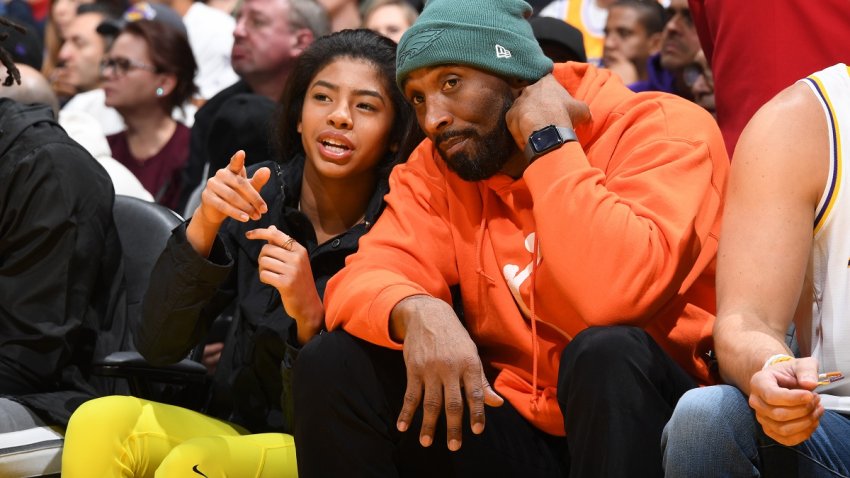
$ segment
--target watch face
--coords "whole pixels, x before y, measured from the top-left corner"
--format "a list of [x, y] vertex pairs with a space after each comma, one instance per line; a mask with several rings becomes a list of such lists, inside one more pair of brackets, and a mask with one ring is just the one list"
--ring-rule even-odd
[[562, 143], [561, 137], [555, 127], [546, 127], [534, 133], [530, 137], [530, 143], [535, 152], [538, 153], [543, 152]]

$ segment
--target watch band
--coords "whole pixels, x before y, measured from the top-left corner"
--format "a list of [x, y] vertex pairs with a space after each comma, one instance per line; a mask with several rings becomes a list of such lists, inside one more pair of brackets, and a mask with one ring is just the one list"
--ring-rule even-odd
[[549, 125], [534, 132], [530, 135], [525, 147], [524, 153], [530, 164], [539, 157], [551, 151], [560, 147], [565, 143], [573, 141], [577, 141], [577, 137], [572, 127]]

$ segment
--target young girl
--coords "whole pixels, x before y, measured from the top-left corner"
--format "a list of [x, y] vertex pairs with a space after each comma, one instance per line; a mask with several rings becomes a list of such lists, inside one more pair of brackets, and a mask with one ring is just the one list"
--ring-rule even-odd
[[206, 412], [215, 418], [177, 407], [130, 397], [107, 397], [87, 402], [73, 415], [67, 431], [62, 473], [64, 477], [170, 476], [197, 475], [212, 476], [296, 476], [294, 445], [291, 436], [273, 432], [288, 431], [280, 405], [282, 392], [281, 366], [287, 348], [304, 343], [322, 329], [324, 312], [321, 300], [327, 280], [338, 270], [383, 209], [389, 171], [395, 163], [406, 158], [419, 136], [411, 110], [394, 84], [395, 44], [369, 30], [349, 30], [318, 39], [300, 57], [283, 93], [279, 137], [283, 146], [281, 164], [266, 162], [250, 172], [244, 168], [244, 153], [240, 152], [208, 182], [198, 209], [185, 226], [176, 230], [154, 270], [135, 344], [153, 364], [179, 361], [202, 340], [215, 316], [234, 299], [238, 310], [216, 370]]

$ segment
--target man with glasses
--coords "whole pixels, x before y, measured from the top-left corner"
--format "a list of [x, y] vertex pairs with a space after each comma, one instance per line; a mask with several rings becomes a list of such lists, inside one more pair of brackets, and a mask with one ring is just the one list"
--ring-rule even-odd
[[[667, 11], [667, 20], [663, 32], [660, 54], [660, 65], [669, 71], [678, 72], [676, 87], [682, 87], [684, 83], [680, 73], [687, 65], [693, 62], [700, 49], [699, 38], [693, 23], [687, 0], [671, 0]], [[685, 88], [677, 88], [677, 91], [683, 91]]]
[[683, 78], [686, 84], [690, 89], [693, 97], [693, 101], [711, 113], [716, 118], [714, 87], [714, 79], [713, 74], [704, 53], [701, 49], [697, 55], [694, 62], [686, 67], [683, 72]]
[[630, 83], [629, 88], [633, 91], [661, 91], [675, 94], [690, 100], [694, 99], [690, 87], [686, 82], [684, 76], [684, 69], [693, 63], [700, 48], [699, 40], [691, 18], [687, 0], [671, 0], [669, 6], [666, 10], [666, 19], [661, 35], [660, 51], [649, 57], [647, 64], [647, 80]]

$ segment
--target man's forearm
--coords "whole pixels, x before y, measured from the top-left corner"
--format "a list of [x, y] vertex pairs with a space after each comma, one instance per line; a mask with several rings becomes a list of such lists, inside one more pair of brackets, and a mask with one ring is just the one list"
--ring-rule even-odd
[[785, 354], [792, 355], [784, 341], [785, 331], [772, 328], [759, 319], [741, 314], [730, 314], [718, 316], [714, 331], [715, 349], [718, 356], [721, 376], [725, 382], [736, 386], [749, 396], [750, 389], [750, 379], [754, 374], [762, 369], [767, 359], [777, 354]]

